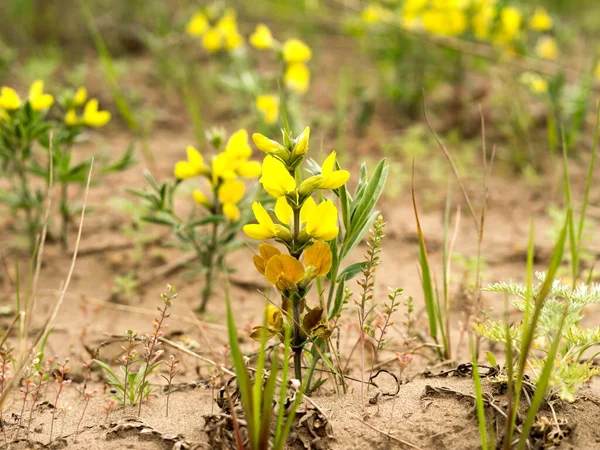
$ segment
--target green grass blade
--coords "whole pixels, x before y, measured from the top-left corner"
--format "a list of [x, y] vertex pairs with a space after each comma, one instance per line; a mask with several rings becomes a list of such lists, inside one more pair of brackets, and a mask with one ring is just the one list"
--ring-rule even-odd
[[568, 304], [565, 304], [564, 311], [562, 315], [558, 330], [557, 330], [541, 374], [536, 385], [535, 393], [531, 402], [518, 444], [518, 450], [524, 450], [526, 446], [528, 436], [535, 421], [536, 415], [545, 397], [551, 375], [555, 365], [558, 348], [562, 339], [562, 333], [565, 321], [568, 311]]
[[429, 262], [424, 238], [419, 219], [417, 206], [414, 187], [414, 164], [413, 166], [412, 199], [416, 222], [419, 244], [419, 253], [418, 258], [421, 271], [422, 280], [421, 280], [430, 331], [430, 335], [437, 344], [437, 338], [436, 307]]
[[470, 344], [472, 364], [472, 375], [474, 384], [474, 388], [476, 400], [476, 406], [480, 438], [481, 448], [485, 450], [489, 449], [488, 444], [486, 422], [484, 405], [482, 384], [479, 372], [474, 341], [472, 335], [470, 335]]
[[226, 281], [225, 290], [227, 315], [228, 337], [237, 380], [241, 395], [243, 407], [247, 418], [248, 432], [251, 439], [255, 435], [254, 424], [250, 418], [254, 411], [253, 400], [253, 394], [249, 375], [245, 363], [244, 358], [239, 346], [237, 339], [237, 331], [231, 307], [228, 283]]

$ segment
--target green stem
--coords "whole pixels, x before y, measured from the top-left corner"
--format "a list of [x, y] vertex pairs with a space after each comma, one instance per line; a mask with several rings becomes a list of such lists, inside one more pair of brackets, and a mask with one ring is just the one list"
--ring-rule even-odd
[[293, 334], [292, 349], [294, 352], [294, 366], [295, 378], [299, 380], [302, 384], [302, 359], [303, 341], [299, 324], [300, 324], [300, 310], [302, 302], [302, 299], [292, 298], [293, 318]]
[[201, 313], [205, 312], [208, 301], [212, 295], [213, 287], [214, 265], [214, 258], [216, 253], [218, 225], [217, 223], [213, 223], [211, 236], [206, 255], [205, 264], [206, 271], [205, 274], [205, 285], [202, 291], [202, 300], [198, 311]]
[[61, 185], [61, 191], [60, 210], [62, 223], [61, 224], [61, 235], [60, 237], [62, 246], [64, 250], [67, 250], [68, 227], [70, 220], [70, 216], [68, 206], [68, 186], [66, 182]]
[[25, 166], [25, 161], [21, 160], [17, 166], [17, 171], [20, 183], [21, 193], [23, 197], [23, 207], [25, 211], [26, 221], [26, 228], [29, 239], [29, 249], [32, 254], [34, 252], [36, 245], [36, 229], [35, 222], [32, 211], [32, 203], [31, 194], [28, 181], [27, 172]]

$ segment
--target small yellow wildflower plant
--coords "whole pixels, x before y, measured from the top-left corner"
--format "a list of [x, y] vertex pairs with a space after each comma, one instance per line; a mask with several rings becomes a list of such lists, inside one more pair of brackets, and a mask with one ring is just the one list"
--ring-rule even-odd
[[[72, 215], [78, 210], [70, 204], [68, 188], [72, 184], [85, 185], [90, 167], [90, 161], [76, 161], [72, 154], [77, 138], [89, 128], [97, 128], [106, 125], [110, 119], [110, 112], [99, 110], [97, 99], [89, 99], [86, 88], [61, 93], [57, 98], [47, 92], [43, 80], [36, 80], [31, 85], [26, 98], [22, 98], [15, 89], [5, 86], [0, 88], [0, 177], [8, 179], [8, 187], [5, 192], [0, 189], [0, 200], [9, 207], [24, 226], [31, 252], [35, 249], [37, 237], [42, 227], [42, 217], [44, 199], [51, 179], [55, 185], [59, 185], [61, 192], [59, 210], [62, 221], [60, 235], [63, 246], [67, 246], [67, 234]], [[102, 175], [112, 172], [124, 170], [133, 164], [133, 149], [129, 148], [117, 161], [104, 161], [103, 166], [97, 173]], [[35, 183], [31, 177], [42, 179], [44, 183]], [[52, 178], [49, 173], [52, 167]]]
[[[185, 28], [187, 34], [200, 41], [204, 50], [213, 56], [218, 66], [216, 78], [219, 84], [223, 86], [225, 92], [235, 92], [241, 109], [248, 109], [247, 105], [254, 104], [253, 110], [262, 123], [268, 126], [276, 125], [279, 117], [279, 97], [276, 93], [277, 81], [281, 81], [289, 95], [288, 101], [305, 94], [309, 90], [311, 74], [307, 64], [312, 59], [312, 51], [305, 43], [295, 37], [281, 42], [277, 40], [268, 26], [264, 24], [258, 24], [250, 35], [246, 37], [239, 32], [235, 9], [225, 8], [214, 5], [210, 5], [201, 9], [192, 16]], [[271, 73], [258, 69], [258, 61], [271, 54], [278, 70]]]
[[[257, 271], [264, 276], [280, 295], [282, 300], [280, 306], [271, 305], [267, 306], [265, 325], [254, 329], [250, 337], [258, 340], [265, 335], [269, 338], [277, 336], [282, 340], [291, 327], [291, 347], [294, 352], [295, 377], [302, 381], [302, 368], [303, 349], [311, 342], [312, 350], [308, 355], [311, 359], [310, 379], [320, 356], [326, 358], [321, 350], [329, 337], [345, 301], [345, 282], [360, 272], [360, 263], [340, 269], [343, 260], [358, 243], [378, 214], [373, 210], [385, 182], [387, 171], [384, 160], [379, 163], [372, 178], [368, 180], [365, 166], [361, 167], [361, 174], [354, 198], [349, 194], [346, 184], [350, 178], [350, 173], [340, 168], [334, 151], [327, 156], [321, 165], [306, 158], [309, 147], [310, 130], [307, 126], [300, 134], [294, 137], [287, 126], [282, 132], [284, 137], [281, 143], [258, 133], [253, 134], [252, 138], [257, 148], [265, 153], [260, 181], [265, 192], [276, 201], [271, 212], [260, 202], [253, 202], [252, 209], [257, 222], [243, 226], [244, 233], [253, 240], [262, 241], [253, 260]], [[310, 305], [307, 298], [315, 281], [318, 287], [318, 303]], [[326, 300], [323, 294], [325, 280], [329, 280], [329, 296]], [[269, 239], [280, 244], [284, 249], [267, 242]], [[332, 363], [327, 359], [328, 367]]]
[[[186, 148], [186, 158], [176, 163], [173, 170], [174, 179], [159, 185], [149, 172], [144, 173], [151, 189], [150, 192], [135, 190], [129, 191], [145, 200], [149, 209], [149, 214], [144, 217], [146, 221], [172, 228], [174, 234], [184, 247], [196, 252], [199, 271], [206, 276], [198, 312], [204, 312], [213, 291], [213, 282], [220, 271], [226, 270], [225, 258], [228, 253], [238, 248], [240, 244], [236, 237], [242, 226], [250, 220], [251, 212], [249, 201], [255, 197], [255, 189], [247, 191], [245, 180], [255, 180], [261, 173], [261, 163], [251, 160], [252, 152], [246, 130], [241, 129], [233, 133], [226, 141], [222, 130], [213, 130], [207, 133], [207, 139], [216, 153], [210, 159], [192, 146]], [[188, 197], [188, 201], [196, 206], [187, 218], [183, 218], [176, 212], [175, 193], [187, 180], [193, 180], [199, 184]]]

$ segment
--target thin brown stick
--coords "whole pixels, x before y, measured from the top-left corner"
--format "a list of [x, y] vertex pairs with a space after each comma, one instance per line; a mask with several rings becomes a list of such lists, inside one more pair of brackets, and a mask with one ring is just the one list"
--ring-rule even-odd
[[1, 408], [10, 394], [16, 383], [22, 379], [24, 372], [35, 356], [37, 347], [50, 330], [57, 316], [59, 310], [63, 302], [74, 271], [77, 254], [81, 240], [83, 225], [88, 198], [92, 172], [94, 163], [94, 159], [92, 159], [88, 176], [81, 213], [78, 233], [73, 256], [67, 277], [62, 287], [59, 297], [44, 326], [35, 341], [32, 345], [27, 355], [19, 360], [19, 364], [14, 372], [14, 376], [0, 396], [0, 406]]
[[426, 104], [424, 95], [423, 102], [423, 114], [428, 127], [451, 167], [454, 173], [468, 208], [478, 234], [480, 231], [479, 223], [470, 199], [463, 184], [457, 168], [452, 158], [445, 145], [441, 140], [435, 131], [431, 123], [427, 114]]

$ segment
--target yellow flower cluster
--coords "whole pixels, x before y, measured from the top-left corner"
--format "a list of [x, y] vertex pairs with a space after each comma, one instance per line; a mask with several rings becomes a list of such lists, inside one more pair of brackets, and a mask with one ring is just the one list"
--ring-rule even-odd
[[527, 25], [529, 29], [542, 34], [535, 49], [538, 57], [552, 60], [558, 58], [558, 47], [555, 40], [551, 35], [554, 21], [544, 8], [537, 7], [526, 24], [524, 20], [524, 13], [516, 7], [507, 5], [497, 0], [403, 0], [399, 11], [393, 11], [374, 3], [362, 11], [362, 19], [368, 23], [396, 23], [408, 30], [421, 30], [433, 35], [446, 36], [462, 36], [470, 34], [475, 38], [513, 53], [516, 43], [526, 37]]
[[242, 128], [231, 135], [223, 150], [211, 159], [210, 164], [206, 164], [204, 158], [200, 152], [191, 146], [187, 147], [187, 160], [177, 162], [174, 168], [174, 176], [178, 179], [188, 179], [200, 176], [205, 177], [210, 183], [213, 193], [214, 200], [210, 200], [198, 189], [193, 192], [193, 197], [196, 202], [210, 210], [214, 214], [221, 213], [234, 222], [240, 218], [240, 211], [237, 205], [243, 198], [245, 191], [245, 184], [238, 178], [257, 178], [261, 172], [261, 166], [259, 162], [249, 160], [253, 152], [249, 144], [247, 131]]
[[[76, 91], [74, 95], [67, 103], [67, 112], [64, 119], [66, 125], [72, 127], [80, 125], [83, 125], [91, 127], [101, 127], [107, 124], [111, 118], [111, 112], [99, 110], [98, 99], [88, 99], [87, 89], [85, 87], [81, 87]], [[82, 116], [78, 116], [77, 110], [83, 107]]]
[[[294, 139], [288, 137], [284, 139], [285, 145], [257, 133], [252, 136], [254, 142], [258, 149], [266, 153], [262, 166], [262, 175], [259, 181], [267, 193], [276, 200], [274, 214], [278, 224], [260, 202], [255, 202], [252, 207], [257, 223], [244, 225], [244, 231], [250, 238], [258, 240], [274, 239], [287, 247], [290, 255], [282, 255], [280, 251], [268, 244], [262, 244], [259, 248], [260, 255], [255, 255], [254, 262], [257, 270], [266, 276], [267, 280], [283, 293], [305, 288], [311, 280], [328, 272], [331, 266], [331, 250], [326, 242], [336, 238], [338, 231], [338, 211], [332, 200], [322, 200], [318, 205], [312, 196], [317, 190], [333, 190], [345, 185], [350, 175], [346, 170], [336, 170], [336, 153], [332, 152], [323, 163], [320, 174], [312, 176], [301, 182], [296, 181], [296, 172], [307, 152], [310, 132], [308, 127]], [[304, 251], [304, 264], [299, 260]]]
[[[92, 127], [101, 127], [107, 124], [111, 118], [110, 112], [98, 110], [98, 101], [94, 99], [87, 100], [87, 90], [80, 87], [72, 98], [66, 102], [67, 112], [64, 117], [64, 121], [67, 126], [73, 126], [82, 125]], [[44, 82], [40, 80], [36, 80], [30, 87], [26, 102], [22, 101], [19, 95], [14, 89], [5, 86], [0, 89], [0, 119], [5, 119], [9, 117], [8, 113], [20, 109], [24, 104], [28, 103], [33, 111], [47, 111], [54, 103], [54, 97], [50, 94], [44, 92]], [[83, 107], [83, 111], [80, 118], [77, 114], [77, 109]]]
[[[283, 80], [285, 87], [291, 91], [301, 95], [306, 93], [309, 87], [311, 74], [306, 64], [312, 57], [312, 51], [305, 43], [298, 39], [289, 39], [282, 44], [274, 38], [270, 29], [265, 24], [259, 24], [251, 35], [249, 39], [250, 44], [255, 48], [261, 50], [273, 50], [279, 54], [285, 65]], [[262, 114], [264, 119], [267, 124], [274, 124], [277, 120], [279, 107], [278, 98], [273, 95], [261, 95], [256, 98], [256, 108]]]
[[[29, 93], [27, 100], [26, 100], [34, 111], [44, 111], [50, 108], [54, 102], [54, 98], [51, 94], [44, 93], [44, 84], [42, 80], [37, 80], [30, 86]], [[8, 113], [19, 109], [24, 103], [17, 92], [13, 89], [9, 87], [4, 86], [0, 88], [0, 117], [7, 117]]]
[[210, 53], [215, 53], [221, 50], [230, 51], [237, 49], [243, 45], [244, 39], [238, 30], [235, 10], [228, 8], [221, 15], [216, 8], [209, 7], [204, 11], [196, 13], [187, 24], [186, 31], [190, 35], [201, 38], [203, 47]]

